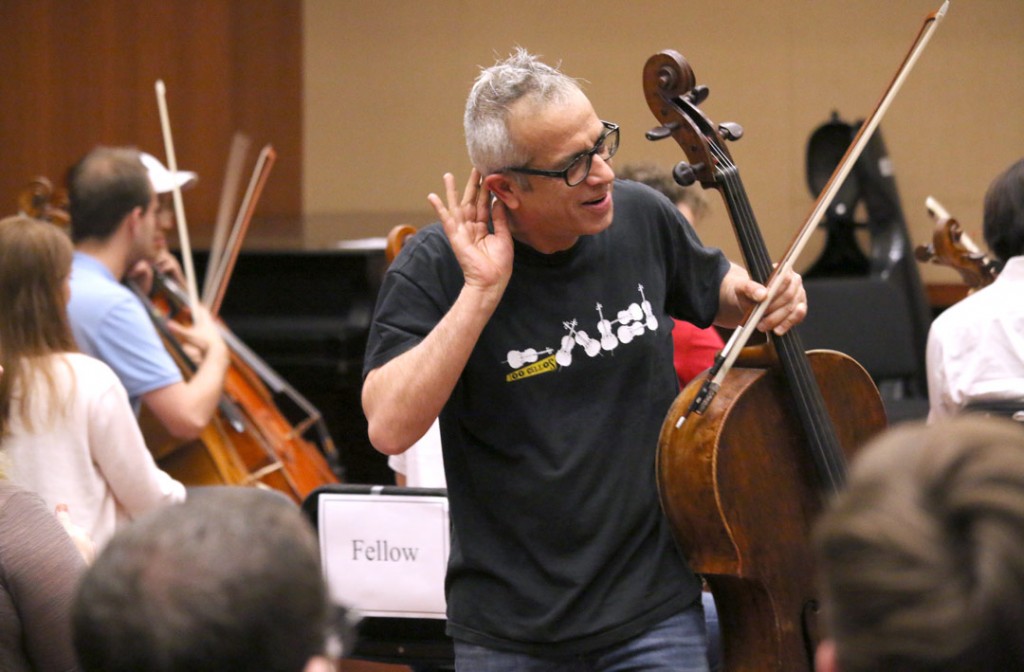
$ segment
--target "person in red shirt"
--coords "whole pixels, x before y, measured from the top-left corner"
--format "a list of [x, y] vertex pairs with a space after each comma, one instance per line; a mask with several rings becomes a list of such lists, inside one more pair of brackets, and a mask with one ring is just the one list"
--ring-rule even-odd
[[[676, 320], [672, 333], [674, 346], [674, 365], [682, 387], [710, 367], [716, 355], [724, 346], [724, 341], [715, 327], [701, 328], [684, 321]], [[617, 172], [618, 177], [646, 184], [670, 199], [695, 229], [707, 211], [708, 205], [701, 188], [695, 186], [683, 187], [674, 182], [668, 174], [652, 164], [635, 164], [620, 168]]]

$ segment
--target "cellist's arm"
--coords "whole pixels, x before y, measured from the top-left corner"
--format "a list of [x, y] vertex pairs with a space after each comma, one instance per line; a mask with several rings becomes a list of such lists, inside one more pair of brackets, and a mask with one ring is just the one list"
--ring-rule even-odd
[[[384, 454], [397, 454], [405, 451], [426, 432], [449, 398], [483, 329], [499, 303], [512, 273], [513, 246], [504, 205], [498, 200], [491, 213], [490, 193], [475, 168], [471, 173], [460, 203], [456, 193], [452, 174], [444, 175], [448, 202], [446, 206], [436, 194], [430, 194], [428, 199], [437, 212], [464, 275], [464, 285], [452, 307], [419, 344], [369, 373], [364, 382], [361, 402], [369, 424], [369, 438], [375, 448]], [[488, 215], [493, 221], [494, 233], [488, 233]]]
[[368, 421], [370, 443], [383, 454], [399, 454], [406, 450], [427, 431], [449, 398], [483, 329], [497, 304], [497, 298], [465, 286], [450, 310], [421, 343], [368, 374], [363, 384], [362, 405]]
[[179, 382], [148, 392], [141, 397], [143, 401], [171, 434], [177, 438], [186, 440], [198, 437], [215, 413], [223, 391], [226, 372], [230, 362], [229, 351], [215, 323], [204, 307], [193, 310], [193, 326], [187, 327], [169, 321], [168, 326], [180, 340], [198, 349], [202, 356], [194, 374], [186, 381]]
[[[714, 323], [728, 327], [735, 327], [741, 324], [746, 315], [766, 294], [766, 288], [750, 278], [746, 270], [734, 262], [720, 284], [719, 299], [719, 310]], [[803, 286], [801, 277], [791, 269], [783, 272], [780, 290], [776, 293], [757, 328], [763, 332], [772, 331], [779, 336], [804, 320], [807, 312], [806, 292]]]

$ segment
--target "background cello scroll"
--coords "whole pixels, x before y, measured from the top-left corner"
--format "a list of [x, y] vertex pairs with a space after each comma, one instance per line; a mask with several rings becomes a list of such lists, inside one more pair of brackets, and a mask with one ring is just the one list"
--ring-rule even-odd
[[957, 220], [953, 218], [937, 200], [929, 196], [926, 200], [926, 206], [929, 213], [935, 221], [931, 243], [915, 247], [915, 257], [922, 262], [930, 262], [952, 268], [958, 272], [966, 285], [970, 288], [969, 293], [986, 286], [995, 281], [999, 271], [999, 263], [981, 250], [970, 237]]
[[40, 176], [32, 180], [19, 195], [18, 199], [19, 211], [24, 214], [41, 220], [51, 222], [65, 229], [69, 228], [70, 222], [68, 211], [68, 195], [66, 190], [62, 188], [55, 189], [48, 178]]

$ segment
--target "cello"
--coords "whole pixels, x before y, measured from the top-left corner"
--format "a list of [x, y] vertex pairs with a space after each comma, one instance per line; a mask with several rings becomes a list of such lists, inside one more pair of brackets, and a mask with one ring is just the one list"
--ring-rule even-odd
[[[300, 504], [310, 492], [321, 486], [339, 482], [328, 460], [336, 460], [336, 450], [317, 410], [282, 379], [224, 325], [220, 323], [220, 332], [229, 348], [230, 363], [225, 379], [224, 393], [215, 416], [204, 433], [203, 447], [188, 444], [156, 448], [158, 462], [171, 473], [188, 483], [258, 485], [279, 490]], [[165, 322], [172, 320], [187, 324], [190, 320], [187, 299], [183, 290], [167, 277], [155, 273], [154, 286], [155, 301], [140, 296], [170, 352], [186, 376], [195, 368], [194, 364], [167, 328]], [[290, 397], [307, 417], [294, 426], [278, 408], [268, 385]], [[322, 450], [303, 436], [313, 427], [318, 431]], [[222, 442], [230, 457], [225, 461], [221, 451], [210, 451], [210, 442]], [[212, 458], [214, 470], [210, 470], [205, 454]], [[238, 481], [238, 466], [243, 476]]]
[[675, 180], [684, 186], [697, 182], [722, 194], [751, 278], [768, 286], [768, 296], [752, 311], [743, 327], [735, 331], [704, 380], [691, 380], [670, 407], [659, 436], [656, 471], [660, 502], [679, 546], [694, 571], [703, 575], [715, 598], [719, 615], [724, 669], [730, 672], [812, 671], [819, 635], [817, 623], [818, 600], [809, 538], [813, 523], [828, 497], [844, 486], [847, 457], [887, 425], [880, 394], [868, 374], [855, 360], [833, 350], [805, 353], [797, 332], [769, 336], [765, 345], [741, 350], [777, 288], [781, 271], [791, 267], [866, 145], [883, 114], [948, 7], [948, 2], [927, 18], [903, 63], [870, 119], [864, 123], [822, 193], [806, 223], [775, 271], [726, 140], [739, 140], [743, 128], [731, 123], [713, 124], [698, 107], [709, 95], [707, 86], [698, 86], [692, 68], [678, 52], [664, 51], [649, 58], [642, 74], [646, 100], [660, 126], [647, 133], [648, 140], [675, 139], [688, 158], [673, 169]]
[[[700, 377], [687, 385], [670, 408], [659, 437], [656, 471], [660, 499], [677, 541], [693, 570], [704, 577], [717, 602], [722, 636], [724, 669], [731, 671], [811, 671], [817, 639], [815, 619], [817, 600], [808, 542], [810, 529], [828, 493], [838, 490], [845, 480], [845, 456], [887, 425], [881, 398], [868, 373], [851, 358], [833, 351], [804, 352], [797, 333], [791, 331], [781, 336], [769, 335], [766, 345], [746, 349], [710, 401], [697, 413], [690, 412], [705, 386]], [[677, 178], [689, 176], [722, 193], [751, 277], [766, 284], [773, 266], [739, 176], [724, 141], [741, 133], [735, 124], [714, 125], [697, 107], [707, 96], [707, 87], [697, 87], [692, 69], [679, 53], [666, 51], [649, 58], [644, 71], [644, 88], [650, 108], [662, 125], [651, 134], [675, 137], [690, 160], [673, 170]]]
[[918, 261], [934, 263], [952, 268], [958, 272], [971, 293], [994, 282], [999, 273], [999, 262], [984, 253], [970, 237], [957, 220], [952, 217], [936, 199], [929, 196], [926, 200], [926, 208], [935, 221], [932, 241], [925, 245], [920, 245], [915, 248], [915, 256]]

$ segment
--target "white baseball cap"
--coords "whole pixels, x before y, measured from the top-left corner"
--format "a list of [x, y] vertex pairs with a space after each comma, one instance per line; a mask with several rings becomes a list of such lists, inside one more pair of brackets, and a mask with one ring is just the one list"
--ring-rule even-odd
[[197, 173], [190, 171], [181, 171], [171, 172], [154, 156], [144, 152], [140, 152], [140, 159], [147, 170], [155, 192], [161, 194], [173, 191], [176, 187], [180, 189], [193, 185], [198, 179]]

